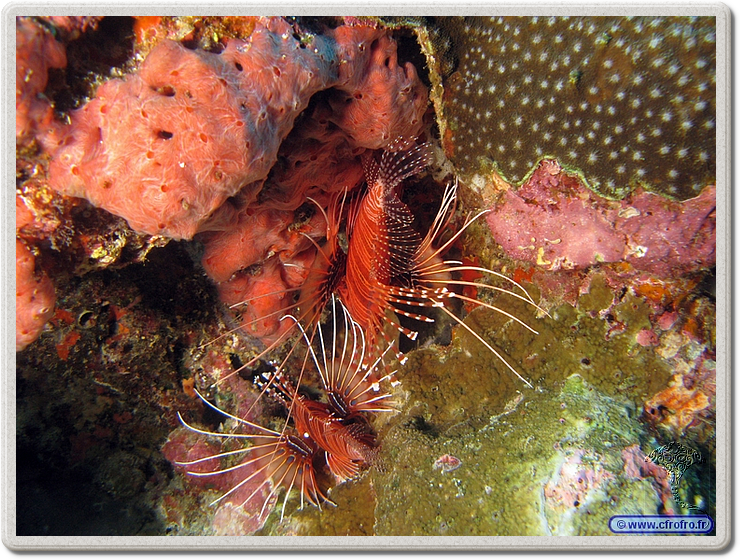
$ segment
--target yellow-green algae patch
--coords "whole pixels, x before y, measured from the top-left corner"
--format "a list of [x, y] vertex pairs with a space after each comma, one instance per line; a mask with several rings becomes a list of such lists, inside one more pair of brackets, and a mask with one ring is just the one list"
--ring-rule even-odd
[[[505, 414], [493, 416], [485, 426], [468, 433], [451, 437], [422, 430], [407, 413], [399, 416], [395, 425], [384, 437], [384, 454], [389, 470], [373, 474], [377, 496], [375, 532], [380, 535], [495, 535], [608, 534], [608, 518], [619, 513], [656, 513], [660, 502], [648, 482], [631, 480], [621, 474], [625, 467], [620, 450], [641, 441], [642, 434], [634, 418], [635, 410], [627, 400], [606, 396], [575, 374], [562, 384], [562, 390], [530, 390]], [[562, 466], [575, 457], [586, 472], [595, 472], [601, 477], [584, 495], [583, 503], [565, 503], [557, 491], [558, 483], [568, 488], [560, 473]], [[434, 468], [434, 461], [445, 453], [462, 460], [458, 469], [448, 472]], [[551, 486], [556, 489], [548, 497], [545, 490]]]
[[[588, 293], [581, 296], [577, 309], [565, 303], [549, 311], [550, 317], [537, 318], [534, 308], [525, 302], [504, 296], [480, 297], [518, 317], [538, 331], [534, 334], [506, 316], [487, 309], [474, 310], [466, 319], [466, 324], [489, 342], [518, 373], [536, 387], [551, 389], [575, 372], [608, 395], [622, 394], [638, 406], [647, 398], [666, 386], [671, 374], [668, 364], [652, 349], [637, 345], [636, 335], [641, 329], [650, 327], [648, 305], [640, 298], [627, 293], [615, 304], [615, 295], [600, 276], [595, 276]], [[462, 327], [456, 327], [450, 347], [433, 346], [409, 354], [408, 361], [399, 374], [403, 389], [408, 392], [407, 409], [431, 424], [446, 428], [456, 424], [478, 425], [480, 419], [502, 412], [507, 403], [519, 393], [531, 391], [506, 365]], [[622, 332], [609, 334], [616, 321], [624, 325]], [[530, 291], [536, 296], [536, 290], [530, 286]]]

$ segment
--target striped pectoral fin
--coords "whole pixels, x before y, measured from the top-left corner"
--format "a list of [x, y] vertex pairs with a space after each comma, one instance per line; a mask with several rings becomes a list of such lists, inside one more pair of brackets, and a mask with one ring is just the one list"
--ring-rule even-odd
[[[387, 298], [387, 304], [397, 304], [418, 307], [424, 307], [428, 308], [437, 307], [442, 305], [431, 299], [424, 301], [415, 300], [408, 297], [397, 297], [390, 294]], [[395, 313], [404, 315], [417, 320], [425, 322], [434, 322], [434, 320], [428, 317], [402, 310], [394, 306], [392, 309]]]
[[307, 455], [289, 444], [283, 443], [279, 451], [272, 456], [264, 455], [269, 460], [265, 466], [266, 473], [270, 479], [276, 492], [280, 489], [284, 489], [286, 501], [292, 488], [298, 488], [300, 492], [301, 508], [303, 507], [304, 499], [313, 505], [320, 508], [322, 503], [331, 502], [321, 489], [316, 479], [313, 463], [313, 455]]
[[322, 504], [337, 505], [327, 497], [321, 489], [316, 478], [316, 474], [311, 464], [303, 463], [296, 468], [296, 486], [300, 488], [301, 502], [301, 509], [303, 506], [303, 498], [305, 497], [308, 502], [320, 509]]
[[416, 307], [440, 307], [444, 305], [444, 301], [453, 297], [455, 294], [444, 287], [439, 287], [420, 285], [411, 287], [391, 286], [387, 287], [388, 301]]

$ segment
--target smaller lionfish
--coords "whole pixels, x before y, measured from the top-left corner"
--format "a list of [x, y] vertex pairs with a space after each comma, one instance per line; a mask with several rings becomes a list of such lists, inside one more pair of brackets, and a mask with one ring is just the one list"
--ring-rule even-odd
[[[362, 331], [343, 306], [332, 297], [331, 331], [326, 338], [319, 328], [319, 354], [315, 351], [307, 334], [293, 316], [286, 316], [282, 319], [296, 321], [308, 349], [298, 378], [302, 380], [309, 354], [321, 378], [327, 401], [322, 403], [299, 393], [281, 369], [269, 374], [262, 374], [257, 382], [262, 388], [262, 393], [271, 395], [285, 406], [287, 417], [281, 431], [273, 430], [224, 411], [209, 402], [196, 391], [199, 398], [210, 408], [222, 414], [235, 423], [234, 431], [206, 431], [190, 425], [179, 415], [180, 420], [185, 427], [197, 433], [227, 441], [243, 441], [246, 445], [177, 464], [186, 468], [216, 460], [227, 463], [230, 459], [243, 457], [238, 463], [224, 466], [209, 472], [186, 471], [190, 476], [211, 477], [230, 473], [235, 482], [230, 489], [214, 501], [212, 505], [238, 493], [244, 488], [250, 489], [246, 496], [239, 494], [240, 505], [245, 508], [256, 496], [265, 496], [259, 516], [264, 518], [280, 492], [285, 494], [281, 511], [282, 520], [292, 488], [299, 489], [302, 509], [305, 501], [320, 508], [323, 503], [334, 505], [319, 481], [324, 468], [333, 476], [337, 484], [357, 477], [363, 468], [377, 462], [377, 451], [374, 434], [365, 413], [391, 411], [390, 395], [381, 390], [371, 373], [377, 368], [380, 358], [369, 368], [363, 365], [365, 348]], [[244, 476], [233, 476], [240, 471]]]

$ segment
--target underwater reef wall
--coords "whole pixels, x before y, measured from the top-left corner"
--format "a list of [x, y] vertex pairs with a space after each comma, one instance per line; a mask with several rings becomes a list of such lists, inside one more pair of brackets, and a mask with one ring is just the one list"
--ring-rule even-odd
[[[650, 450], [675, 439], [700, 451], [706, 461], [686, 475], [679, 498], [712, 513], [716, 411], [716, 170], [715, 40], [713, 18], [421, 18], [19, 17], [16, 23], [16, 235], [16, 358], [20, 491], [35, 498], [18, 510], [19, 528], [27, 534], [353, 534], [603, 534], [603, 521], [614, 514], [681, 511], [661, 466], [643, 464]], [[178, 414], [198, 419], [204, 430], [217, 431], [226, 420], [197, 397], [272, 428], [281, 427], [281, 407], [251, 382], [287, 355], [280, 347], [246, 370], [239, 369], [288, 331], [280, 316], [320, 259], [333, 217], [328, 211], [337, 193], [364, 193], [363, 160], [402, 137], [432, 142], [436, 157], [430, 173], [406, 183], [401, 194], [423, 236], [430, 227], [446, 184], [459, 183], [459, 202], [441, 237], [448, 240], [474, 212], [487, 211], [451, 244], [451, 257], [462, 263], [460, 294], [491, 307], [475, 310], [463, 299], [464, 324], [493, 344], [536, 389], [526, 388], [464, 328], [440, 319], [405, 348], [409, 361], [396, 365], [395, 411], [371, 420], [379, 443], [377, 461], [354, 480], [335, 485], [328, 494], [337, 506], [298, 510], [298, 493], [288, 500], [284, 518], [267, 488], [248, 485], [214, 505], [239, 480], [236, 475], [215, 481], [188, 476], [175, 463], [230, 450], [181, 427]], [[491, 268], [525, 287], [540, 308], [485, 292], [479, 267]], [[344, 251], [352, 220], [350, 198], [340, 218], [337, 246]], [[300, 390], [315, 397], [320, 383], [312, 370]], [[538, 333], [523, 330], [510, 316], [525, 319]], [[71, 496], [80, 496], [69, 515], [60, 515]], [[294, 355], [288, 369], [303, 371]], [[218, 468], [216, 459], [196, 468]]]
[[[55, 121], [37, 135], [37, 147], [51, 156], [44, 188], [82, 199], [125, 219], [133, 232], [168, 239], [189, 239], [199, 232], [209, 232], [203, 264], [217, 282], [227, 282], [236, 272], [264, 264], [269, 255], [282, 254], [276, 273], [289, 289], [306, 276], [294, 280], [286, 265], [305, 269], [312, 259], [310, 240], [304, 238], [277, 245], [251, 225], [255, 212], [283, 225], [277, 236], [296, 237], [287, 230], [294, 222], [293, 212], [310, 196], [325, 201], [325, 192], [356, 188], [362, 181], [361, 154], [386, 146], [397, 136], [414, 137], [423, 129], [428, 96], [411, 63], [398, 63], [395, 43], [377, 23], [356, 21], [327, 30], [323, 36], [304, 32], [283, 18], [251, 18], [245, 38], [225, 38], [216, 53], [156, 35], [140, 68], [120, 78], [104, 80], [95, 89], [94, 97], [70, 113], [70, 124]], [[30, 115], [41, 112], [47, 121], [51, 119], [51, 104], [38, 93], [45, 84], [46, 65], [65, 66], [64, 47], [38, 22], [20, 18], [17, 36], [26, 38], [18, 52], [19, 70], [33, 76], [17, 92], [18, 136], [25, 143], [37, 127]], [[253, 280], [243, 277], [222, 288], [228, 303], [240, 301], [254, 291]], [[38, 213], [49, 213], [49, 206], [80, 206], [67, 197], [50, 205], [47, 192]], [[50, 50], [44, 57], [40, 42], [31, 58], [25, 45], [43, 40]], [[231, 32], [244, 32], [243, 22], [235, 21]], [[243, 251], [232, 245], [235, 236], [241, 237]], [[38, 190], [29, 188], [24, 196], [32, 198]], [[255, 334], [272, 335], [273, 326]], [[319, 99], [313, 94], [327, 92]]]

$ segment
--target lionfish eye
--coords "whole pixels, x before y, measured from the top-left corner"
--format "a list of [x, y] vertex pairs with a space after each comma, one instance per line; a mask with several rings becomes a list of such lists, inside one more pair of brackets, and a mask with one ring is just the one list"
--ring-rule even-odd
[[336, 411], [338, 415], [343, 417], [348, 415], [349, 411], [345, 403], [344, 399], [333, 391], [328, 393], [328, 400], [331, 407]]
[[[295, 436], [290, 435], [287, 440], [287, 444], [293, 452], [297, 453], [304, 456], [310, 456], [312, 452], [311, 448], [301, 439]], [[308, 433], [304, 437], [308, 438]]]

